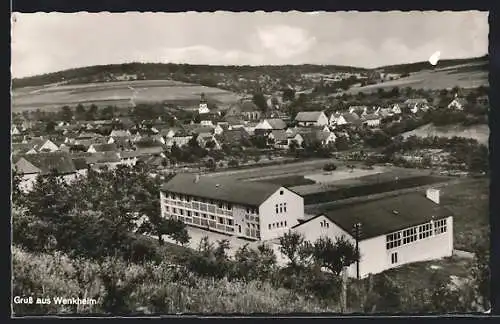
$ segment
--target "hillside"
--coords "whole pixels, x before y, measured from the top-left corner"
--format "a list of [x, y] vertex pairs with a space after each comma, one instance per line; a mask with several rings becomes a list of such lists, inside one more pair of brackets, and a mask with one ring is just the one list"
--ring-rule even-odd
[[[376, 68], [376, 70], [386, 73], [412, 73], [427, 69], [434, 69], [427, 60], [422, 62], [419, 62], [403, 64], [395, 65], [384, 66]], [[480, 57], [461, 59], [449, 59], [439, 60], [438, 67], [436, 68], [446, 68], [454, 66], [476, 64], [482, 64], [487, 63], [488, 59], [488, 55]]]
[[73, 106], [79, 104], [114, 105], [120, 107], [128, 107], [141, 102], [159, 102], [166, 101], [182, 105], [195, 107], [199, 101], [201, 93], [205, 93], [208, 99], [220, 106], [230, 105], [240, 99], [237, 95], [229, 91], [211, 87], [169, 80], [138, 80], [131, 81], [91, 83], [85, 84], [40, 86], [19, 88], [13, 90], [12, 101], [13, 111], [19, 111], [35, 109], [41, 109], [45, 110], [58, 109], [64, 105]]
[[301, 65], [261, 66], [228, 66], [206, 65], [175, 64], [169, 63], [165, 64], [159, 63], [127, 63], [125, 64], [119, 64], [92, 66], [66, 70], [40, 75], [22, 78], [13, 78], [12, 83], [13, 89], [24, 87], [41, 86], [61, 82], [73, 84], [82, 84], [102, 81], [123, 75], [130, 76], [143, 80], [162, 80], [172, 78], [176, 80], [183, 79], [187, 80], [189, 76], [198, 75], [208, 83], [213, 75], [220, 74], [234, 74], [257, 78], [263, 74], [277, 76], [291, 74], [341, 72], [361, 72], [369, 70], [362, 68], [345, 66], [327, 65], [311, 65], [307, 64]]
[[450, 138], [455, 136], [475, 139], [481, 144], [488, 145], [489, 131], [489, 126], [484, 124], [468, 126], [457, 125], [435, 126], [431, 124], [427, 124], [416, 129], [402, 134], [404, 138], [414, 135], [421, 137], [433, 136], [444, 137]]
[[[475, 88], [488, 85], [488, 64], [486, 60], [477, 62], [469, 62], [452, 65], [439, 63], [437, 67], [433, 67], [428, 63], [420, 63], [410, 68], [415, 70], [418, 65], [423, 68], [415, 72], [411, 72], [409, 76], [398, 79], [360, 87], [355, 87], [350, 89], [345, 93], [352, 94], [356, 94], [360, 92], [369, 93], [378, 91], [380, 89], [389, 90], [395, 87], [402, 87], [400, 88], [410, 87], [414, 89], [436, 90], [447, 89], [451, 89], [455, 87], [466, 88]], [[404, 69], [398, 69], [400, 74]], [[390, 71], [394, 70], [391, 67]]]

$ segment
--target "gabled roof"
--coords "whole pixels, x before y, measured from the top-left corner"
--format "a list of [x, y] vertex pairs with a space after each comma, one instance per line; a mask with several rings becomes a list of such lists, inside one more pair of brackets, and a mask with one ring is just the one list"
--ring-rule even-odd
[[360, 122], [360, 118], [354, 113], [345, 113], [341, 115], [345, 120], [348, 123], [358, 123]]
[[272, 128], [273, 129], [275, 130], [286, 129], [287, 126], [285, 122], [281, 119], [266, 119], [266, 120]]
[[60, 174], [66, 174], [73, 173], [76, 171], [70, 154], [66, 152], [46, 152], [48, 153], [29, 154], [23, 155], [22, 158], [23, 158], [37, 168], [40, 169], [42, 175], [50, 174], [54, 169]]
[[450, 104], [454, 102], [459, 103], [457, 104], [463, 105], [467, 104], [467, 99], [460, 97], [456, 97], [458, 98], [454, 98], [450, 103]]
[[85, 159], [88, 164], [103, 163], [116, 163], [121, 162], [121, 160], [118, 153], [116, 152], [99, 152], [95, 153], [92, 153], [89, 155], [85, 157]]
[[295, 121], [302, 122], [316, 122], [323, 113], [323, 111], [302, 111], [297, 114], [295, 118]]
[[439, 219], [452, 216], [450, 211], [426, 198], [425, 193], [417, 192], [408, 193], [396, 196], [380, 198], [363, 202], [357, 202], [331, 207], [319, 214], [325, 216], [347, 232], [352, 233], [353, 226], [357, 223], [362, 223], [361, 239], [366, 239], [382, 235], [389, 234], [396, 231], [428, 222], [433, 219]]
[[408, 104], [426, 104], [428, 103], [427, 99], [423, 98], [411, 98], [413, 99], [408, 99], [403, 103]]
[[249, 206], [259, 206], [282, 186], [267, 183], [251, 182], [233, 181], [229, 179], [219, 179], [203, 176], [199, 176], [199, 181], [195, 184], [195, 175], [185, 173], [176, 175], [162, 186], [162, 190], [209, 199], [217, 200]]
[[94, 144], [92, 145], [96, 152], [114, 152], [118, 150], [117, 145], [113, 143], [111, 144]]
[[281, 141], [285, 141], [287, 140], [289, 136], [286, 132], [285, 130], [272, 130], [271, 133], [272, 134], [275, 141], [277, 142]]

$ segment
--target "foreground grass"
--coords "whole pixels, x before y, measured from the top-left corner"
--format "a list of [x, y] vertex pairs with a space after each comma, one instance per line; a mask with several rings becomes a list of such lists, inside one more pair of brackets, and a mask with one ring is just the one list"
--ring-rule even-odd
[[[253, 281], [248, 283], [202, 278], [188, 272], [181, 272], [165, 263], [158, 265], [146, 263], [142, 265], [130, 265], [115, 259], [109, 260], [100, 265], [89, 260], [73, 260], [62, 254], [49, 255], [29, 253], [13, 246], [13, 296], [30, 296], [44, 298], [65, 297], [94, 298], [98, 301], [96, 305], [81, 305], [77, 307], [73, 305], [14, 305], [14, 314], [19, 315], [39, 314], [98, 313], [144, 314], [159, 313], [165, 314], [182, 313], [262, 313], [317, 312], [338, 312], [336, 305], [326, 305], [314, 299], [302, 297], [286, 289], [272, 287], [270, 283]], [[113, 277], [116, 282], [116, 300], [105, 286], [102, 278], [107, 275]]]
[[489, 234], [489, 178], [482, 178], [480, 179], [467, 179], [462, 182], [448, 185], [441, 189], [441, 204], [450, 210], [454, 217], [454, 245], [456, 249], [460, 249], [468, 251], [473, 251], [474, 247], [478, 240], [484, 236], [484, 232]]

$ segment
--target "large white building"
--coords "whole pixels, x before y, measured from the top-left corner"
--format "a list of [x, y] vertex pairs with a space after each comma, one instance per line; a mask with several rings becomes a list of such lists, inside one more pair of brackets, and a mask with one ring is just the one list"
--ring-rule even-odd
[[188, 225], [233, 236], [256, 240], [270, 240], [280, 237], [294, 226], [298, 224], [298, 220], [303, 218], [304, 208], [304, 202], [301, 196], [286, 188], [278, 185], [250, 182], [235, 181], [188, 174], [178, 174], [163, 185], [160, 193], [161, 203], [161, 212], [163, 217], [181, 220]]
[[450, 212], [439, 205], [439, 191], [435, 189], [430, 189], [425, 193], [412, 193], [362, 202], [340, 205], [307, 220], [295, 226], [292, 230], [303, 234], [306, 240], [312, 242], [323, 236], [333, 239], [343, 236], [356, 245], [355, 225], [360, 223], [360, 230], [358, 240], [360, 254], [359, 273], [357, 264], [351, 265], [347, 270], [349, 276], [363, 278], [370, 274], [375, 274], [405, 264], [442, 258], [451, 256], [453, 252], [453, 218]]

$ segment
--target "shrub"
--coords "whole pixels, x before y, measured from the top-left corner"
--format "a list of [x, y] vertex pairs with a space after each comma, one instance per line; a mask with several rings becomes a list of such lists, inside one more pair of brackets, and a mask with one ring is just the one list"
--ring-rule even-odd
[[325, 164], [323, 168], [324, 171], [333, 171], [337, 169], [337, 166], [333, 163], [327, 163], [329, 164]]

